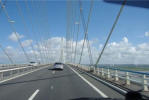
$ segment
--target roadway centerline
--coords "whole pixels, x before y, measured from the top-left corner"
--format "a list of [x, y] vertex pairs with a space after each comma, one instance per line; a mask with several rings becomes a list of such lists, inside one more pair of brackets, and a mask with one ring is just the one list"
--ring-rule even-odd
[[109, 97], [100, 90], [96, 87], [90, 82], [82, 76], [76, 71], [72, 68], [70, 66], [69, 68], [75, 73], [83, 80], [90, 86], [98, 93], [99, 93], [102, 97], [107, 98]]
[[38, 93], [39, 91], [39, 89], [37, 89], [29, 98], [28, 100], [33, 100]]

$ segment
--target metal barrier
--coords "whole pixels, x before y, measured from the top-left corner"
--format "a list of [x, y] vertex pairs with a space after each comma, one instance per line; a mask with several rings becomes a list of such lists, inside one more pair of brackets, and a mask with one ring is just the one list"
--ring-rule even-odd
[[0, 81], [2, 81], [4, 79], [9, 77], [9, 78], [19, 74], [23, 73], [34, 70], [38, 68], [43, 67], [42, 65], [38, 66], [40, 65], [36, 66], [32, 66], [22, 67], [7, 69], [3, 70], [0, 70]]
[[95, 74], [99, 76], [100, 75], [102, 77], [109, 79], [114, 78], [114, 81], [120, 81], [120, 79], [125, 81], [126, 85], [131, 85], [132, 83], [136, 83], [142, 86], [144, 92], [145, 91], [149, 91], [148, 86], [149, 88], [149, 73], [139, 72], [135, 71], [123, 70], [117, 68], [103, 67], [99, 67], [97, 68], [84, 65], [79, 65], [73, 64], [73, 65], [78, 67], [84, 70], [88, 71], [93, 70], [93, 74]]
[[13, 68], [22, 67], [28, 66], [28, 64], [0, 64], [0, 70]]

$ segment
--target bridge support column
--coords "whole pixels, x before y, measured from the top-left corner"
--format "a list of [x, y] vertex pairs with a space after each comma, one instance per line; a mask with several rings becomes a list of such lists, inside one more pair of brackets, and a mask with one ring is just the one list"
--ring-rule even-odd
[[98, 67], [97, 70], [97, 75], [100, 75], [100, 71]]
[[107, 77], [108, 79], [111, 78], [110, 71], [109, 67], [107, 70]]
[[89, 65], [87, 70], [90, 71], [90, 67]]
[[94, 70], [94, 74], [96, 74], [96, 68], [94, 67], [93, 66]]
[[146, 78], [146, 75], [143, 75], [143, 91], [149, 91]]
[[13, 76], [13, 71], [14, 70], [10, 71], [10, 76]]
[[77, 67], [80, 68], [80, 64], [79, 63]]
[[118, 73], [116, 69], [115, 72], [115, 81], [118, 81], [119, 80], [118, 75]]
[[3, 72], [1, 72], [0, 75], [0, 80], [4, 79], [3, 78]]
[[126, 84], [129, 85], [130, 85], [130, 81], [129, 72], [126, 72]]
[[19, 72], [19, 70], [17, 70], [16, 74], [20, 73]]
[[101, 73], [103, 77], [104, 75], [104, 70], [105, 69], [101, 68]]

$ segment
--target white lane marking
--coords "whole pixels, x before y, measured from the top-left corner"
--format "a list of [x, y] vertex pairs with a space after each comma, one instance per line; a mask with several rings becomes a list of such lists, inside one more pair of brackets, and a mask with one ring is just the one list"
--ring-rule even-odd
[[8, 79], [7, 79], [0, 81], [0, 83], [2, 83], [16, 78], [26, 75], [30, 73], [32, 73], [36, 71], [40, 70], [44, 68], [47, 68], [48, 66], [44, 67], [43, 67], [29, 72], [15, 76]]
[[38, 94], [39, 90], [38, 88], [29, 98], [28, 100], [33, 100], [36, 95]]
[[89, 85], [98, 93], [99, 93], [102, 97], [107, 98], [109, 97], [97, 88], [95, 86], [82, 76], [76, 71], [72, 68], [70, 66], [69, 68], [73, 71], [83, 80]]

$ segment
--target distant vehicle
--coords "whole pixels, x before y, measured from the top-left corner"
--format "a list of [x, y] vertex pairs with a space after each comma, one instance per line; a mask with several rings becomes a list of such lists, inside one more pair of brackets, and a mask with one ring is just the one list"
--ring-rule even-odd
[[39, 64], [36, 62], [30, 62], [29, 66], [37, 66]]
[[59, 62], [56, 62], [54, 65], [54, 69], [63, 70], [64, 64]]

